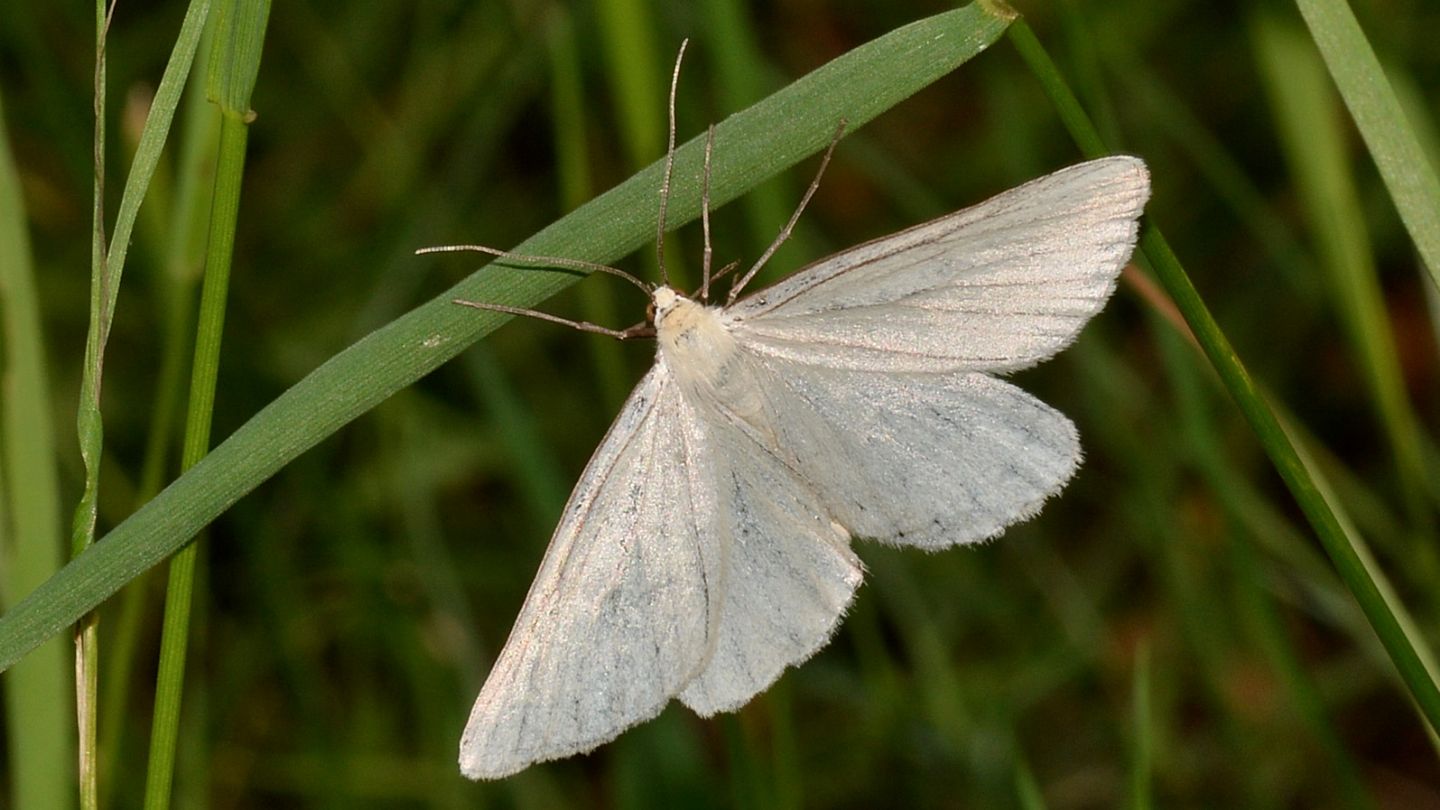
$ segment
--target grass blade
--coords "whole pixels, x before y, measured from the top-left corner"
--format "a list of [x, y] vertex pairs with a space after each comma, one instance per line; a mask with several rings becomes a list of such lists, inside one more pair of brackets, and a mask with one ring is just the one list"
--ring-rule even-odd
[[[1343, 582], [1359, 604], [1432, 730], [1440, 729], [1440, 690], [1425, 666], [1414, 642], [1409, 638], [1344, 531], [1332, 507], [1304, 465], [1272, 409], [1261, 394], [1159, 229], [1150, 223], [1141, 239], [1141, 248], [1156, 275], [1182, 313], [1205, 354], [1320, 539]], [[1039, 41], [1024, 20], [1018, 20], [1009, 28], [1010, 40], [1038, 78], [1081, 151], [1092, 157], [1105, 154], [1105, 147], [1085, 113]]]
[[[230, 505], [299, 455], [401, 388], [421, 378], [508, 319], [452, 305], [455, 297], [531, 307], [578, 279], [570, 274], [532, 272], [494, 263], [336, 355], [271, 403], [172, 485], [0, 619], [0, 669], [4, 669], [141, 572], [167, 557]], [[989, 2], [977, 3], [905, 26], [844, 54], [746, 110], [729, 117], [717, 127], [711, 201], [718, 205], [734, 199], [761, 181], [828, 146], [840, 117], [855, 129], [985, 49], [1004, 32], [1012, 16]], [[516, 251], [608, 262], [652, 240], [655, 217], [653, 199], [662, 169], [658, 162], [518, 245]], [[670, 212], [676, 227], [698, 216], [700, 198], [697, 175], [704, 137], [696, 137], [679, 149]]]
[[[108, 21], [104, 0], [95, 0], [96, 43], [93, 106], [94, 115], [93, 150], [90, 316], [77, 414], [77, 436], [85, 474], [84, 488], [73, 517], [71, 531], [71, 556], [79, 555], [93, 542], [97, 512], [101, 454], [103, 447], [103, 428], [99, 398], [105, 327], [104, 303], [109, 277], [106, 252], [104, 203], [106, 124], [106, 41]], [[98, 672], [98, 617], [93, 613], [79, 617], [74, 632], [76, 723], [78, 734], [77, 767], [80, 807], [89, 810], [98, 809], [98, 781], [96, 759]]]
[[[0, 473], [0, 593], [0, 606], [7, 608], [58, 570], [62, 560], [62, 530], [48, 377], [40, 312], [21, 188], [6, 134], [4, 110], [0, 104], [0, 331], [3, 336], [5, 388], [0, 399]], [[13, 669], [4, 683], [11, 807], [63, 807], [74, 802], [69, 770], [56, 764], [74, 762], [74, 743], [68, 734], [71, 674], [67, 671], [63, 641], [57, 638], [46, 643], [34, 656]]]
[[[139, 209], [158, 164], [203, 28], [209, 5], [208, 0], [194, 0], [188, 8], [175, 47], [155, 94], [127, 180], [108, 253], [104, 249], [101, 189], [97, 188], [95, 210], [95, 277], [79, 425], [82, 455], [86, 460], [87, 476], [85, 492], [76, 515], [75, 550], [88, 546], [94, 530], [102, 430], [99, 411], [100, 377], [103, 367], [103, 355], [117, 300], [125, 261]], [[97, 143], [104, 144], [103, 99], [97, 87]], [[103, 168], [99, 159], [104, 150], [97, 145], [97, 179]], [[98, 23], [102, 28], [106, 25], [101, 4]], [[103, 82], [103, 66], [97, 70], [97, 81]]]
[[[258, 71], [270, 4], [267, 0], [234, 0], [217, 8], [215, 44], [210, 67], [210, 93], [221, 109], [219, 157], [210, 214], [210, 224], [181, 466], [183, 470], [191, 468], [208, 452], [220, 353], [239, 208], [249, 123], [253, 116], [248, 104]], [[162, 810], [169, 807], [179, 729], [198, 545], [191, 543], [172, 559], [168, 580], [145, 797], [146, 810]]]
[[[1276, 115], [1282, 143], [1319, 248], [1318, 253], [1331, 281], [1330, 297], [1341, 318], [1394, 455], [1411, 524], [1421, 537], [1433, 538], [1433, 519], [1427, 493], [1427, 474], [1418, 422], [1408, 397], [1389, 318], [1385, 306], [1358, 190], [1354, 184], [1334, 100], [1321, 64], [1297, 25], [1287, 25], [1271, 15], [1257, 15], [1253, 26], [1255, 45]], [[1429, 571], [1435, 571], [1431, 542], [1416, 542], [1415, 554], [1429, 557], [1420, 563]]]
[[1440, 288], [1440, 178], [1427, 158], [1375, 53], [1345, 0], [1297, 0], [1297, 5], [1331, 74], [1378, 168], [1403, 221], [1428, 270], [1433, 284]]
[[[77, 417], [77, 431], [86, 482], [72, 522], [72, 554], [79, 555], [93, 544], [98, 506], [103, 433], [103, 421], [100, 401], [105, 351], [131, 235], [145, 194], [157, 167], [208, 13], [208, 0], [194, 0], [188, 8], [177, 40], [149, 111], [123, 193], [110, 248], [106, 250], [104, 235], [105, 69], [105, 41], [109, 20], [103, 0], [96, 3], [97, 47], [95, 81], [95, 166], [90, 316]], [[98, 651], [95, 617], [85, 618], [76, 634], [77, 711], [80, 736], [81, 807], [98, 808], [95, 743]]]

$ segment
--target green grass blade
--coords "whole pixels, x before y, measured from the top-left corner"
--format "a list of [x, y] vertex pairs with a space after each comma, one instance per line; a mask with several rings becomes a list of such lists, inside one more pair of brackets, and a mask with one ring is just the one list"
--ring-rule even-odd
[[173, 120], [203, 32], [210, 5], [209, 0], [191, 0], [176, 38], [176, 43], [156, 91], [127, 177], [106, 259], [106, 288], [102, 318], [101, 347], [102, 353], [116, 306], [122, 275], [138, 213], [167, 142]]
[[[63, 532], [44, 340], [25, 210], [18, 176], [8, 141], [3, 107], [0, 103], [0, 334], [3, 338], [5, 388], [0, 400], [0, 531], [0, 607], [7, 608], [54, 573], [61, 565]], [[56, 637], [8, 674], [4, 684], [9, 761], [10, 804], [14, 807], [64, 807], [74, 802], [69, 769], [58, 764], [75, 762], [74, 743], [70, 736], [71, 679], [63, 641]]]
[[[1253, 26], [1255, 45], [1285, 151], [1302, 198], [1321, 261], [1329, 275], [1333, 305], [1338, 310], [1394, 454], [1412, 527], [1423, 536], [1433, 536], [1433, 523], [1426, 491], [1427, 474], [1418, 423], [1408, 398], [1390, 321], [1387, 315], [1359, 195], [1351, 177], [1344, 132], [1339, 128], [1334, 99], [1322, 65], [1297, 26], [1289, 26], [1270, 15], [1258, 15]], [[1430, 543], [1415, 543], [1417, 555]], [[1433, 572], [1435, 559], [1431, 551], [1427, 565]]]
[[[164, 264], [152, 277], [156, 289], [152, 304], [160, 313], [162, 346], [147, 430], [146, 444], [134, 509], [155, 496], [167, 482], [177, 414], [183, 405], [192, 338], [196, 291], [203, 265], [219, 131], [219, 116], [216, 107], [208, 101], [205, 70], [192, 70], [182, 106], [181, 142], [169, 221], [160, 235], [146, 246], [154, 256], [164, 256]], [[134, 708], [129, 699], [132, 680], [137, 668], [149, 673], [152, 664], [139, 665], [136, 652], [142, 641], [142, 625], [149, 619], [152, 591], [144, 577], [125, 587], [115, 619], [107, 621], [102, 628], [107, 653], [103, 661], [99, 750], [101, 773], [112, 773], [126, 746], [126, 713]], [[101, 806], [109, 806], [118, 780], [108, 780], [101, 784]], [[197, 58], [208, 65], [206, 37]]]
[[1407, 229], [1436, 287], [1440, 287], [1440, 178], [1426, 156], [1375, 53], [1345, 0], [1297, 0], [1297, 4], [1328, 68], [1372, 156]]
[[[254, 117], [248, 105], [258, 71], [270, 5], [268, 0], [233, 0], [218, 7], [210, 71], [209, 92], [222, 111], [219, 158], [210, 214], [210, 226], [181, 461], [182, 471], [191, 468], [208, 453], [219, 363], [250, 121]], [[146, 784], [145, 807], [149, 810], [169, 808], [175, 760], [179, 742], [181, 701], [183, 690], [198, 547], [194, 542], [181, 550], [170, 563]]]
[[[507, 318], [453, 305], [455, 297], [531, 307], [577, 280], [572, 274], [528, 271], [494, 263], [336, 355], [271, 403], [181, 478], [0, 619], [0, 670], [7, 667], [141, 572], [170, 555], [230, 505], [296, 457], [396, 391], [422, 377], [501, 324]], [[989, 3], [977, 3], [904, 26], [839, 57], [746, 110], [729, 117], [718, 126], [711, 200], [718, 206], [828, 145], [840, 117], [854, 130], [986, 48], [1002, 34], [1012, 18]], [[611, 262], [653, 239], [655, 195], [662, 169], [658, 162], [518, 245], [516, 251]], [[679, 150], [670, 212], [676, 227], [697, 217], [700, 200], [697, 178], [704, 137], [692, 139]]]
[[[71, 522], [71, 557], [81, 554], [94, 540], [99, 495], [98, 491], [103, 443], [103, 425], [99, 399], [105, 328], [105, 294], [108, 282], [105, 231], [106, 61], [106, 36], [108, 24], [104, 0], [95, 0], [96, 43], [93, 105], [94, 117], [89, 322], [76, 423], [79, 448], [85, 471], [85, 484]], [[98, 810], [98, 776], [96, 762], [98, 675], [98, 618], [93, 613], [78, 618], [74, 631], [76, 700], [78, 806], [85, 810]]]
[[[188, 9], [173, 51], [153, 100], [126, 183], [108, 253], [96, 259], [96, 277], [79, 423], [82, 452], [87, 468], [86, 488], [77, 515], [75, 543], [77, 550], [88, 545], [94, 529], [101, 441], [99, 402], [100, 381], [104, 350], [117, 300], [125, 261], [140, 205], [160, 159], [180, 97], [202, 33], [209, 5], [208, 0], [193, 0]], [[96, 243], [98, 251], [103, 251], [103, 217], [99, 216], [101, 194], [97, 191]], [[97, 125], [97, 140], [104, 143], [103, 115]], [[97, 164], [103, 150], [97, 146]]]
[[[103, 446], [103, 421], [100, 401], [105, 349], [115, 309], [125, 261], [140, 205], [158, 164], [208, 14], [208, 0], [192, 0], [151, 105], [127, 179], [108, 251], [104, 240], [105, 62], [106, 4], [101, 0], [96, 5], [97, 47], [95, 81], [95, 163], [90, 314], [77, 417], [77, 432], [85, 473], [84, 487], [72, 521], [71, 554], [80, 554], [93, 543], [98, 510], [101, 461]], [[99, 806], [95, 761], [98, 636], [93, 616], [85, 620], [77, 632], [78, 723], [80, 730], [81, 807], [94, 808]]]
[[1331, 777], [1343, 806], [1354, 808], [1371, 808], [1356, 763], [1327, 715], [1326, 705], [1266, 587], [1255, 548], [1257, 536], [1279, 541], [1281, 532], [1250, 528], [1252, 510], [1241, 492], [1244, 479], [1229, 462], [1224, 445], [1206, 403], [1209, 390], [1201, 373], [1200, 359], [1177, 333], [1160, 334], [1160, 343], [1181, 413], [1189, 453], [1233, 524], [1228, 545], [1238, 591], [1238, 607], [1248, 617], [1276, 673], [1285, 686], [1295, 710], [1328, 757]]
[[[1147, 225], [1140, 246], [1161, 283], [1173, 299], [1210, 362], [1315, 531], [1345, 585], [1356, 599], [1432, 729], [1440, 729], [1440, 689], [1425, 667], [1413, 641], [1407, 635], [1342, 528], [1334, 510], [1305, 467], [1270, 406], [1259, 391], [1159, 229], [1152, 224]], [[1010, 40], [1034, 72], [1081, 151], [1092, 157], [1105, 154], [1104, 144], [1034, 33], [1021, 19], [1009, 28]]]

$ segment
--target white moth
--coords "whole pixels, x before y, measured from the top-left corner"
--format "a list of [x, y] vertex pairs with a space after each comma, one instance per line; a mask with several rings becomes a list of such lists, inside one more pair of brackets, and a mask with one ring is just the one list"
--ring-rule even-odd
[[656, 362], [634, 390], [574, 489], [511, 635], [475, 702], [460, 744], [460, 770], [471, 779], [503, 778], [535, 763], [585, 752], [654, 717], [675, 697], [702, 716], [735, 710], [827, 644], [862, 580], [862, 565], [849, 546], [854, 536], [930, 550], [985, 540], [1033, 514], [1070, 479], [1082, 458], [1075, 427], [1065, 416], [996, 376], [1036, 365], [1067, 346], [1110, 296], [1136, 241], [1138, 219], [1150, 190], [1144, 162], [1123, 156], [1090, 161], [1044, 176], [978, 205], [828, 257], [767, 289], [723, 306], [708, 305], [662, 285], [651, 292]]

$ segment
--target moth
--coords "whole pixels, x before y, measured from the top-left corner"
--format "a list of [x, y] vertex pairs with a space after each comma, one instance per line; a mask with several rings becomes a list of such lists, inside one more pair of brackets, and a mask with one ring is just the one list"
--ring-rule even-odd
[[[1136, 242], [1138, 220], [1149, 194], [1149, 174], [1140, 158], [1117, 156], [1086, 162], [1041, 177], [976, 205], [822, 259], [770, 287], [741, 298], [740, 292], [793, 226], [795, 218], [722, 303], [710, 303], [708, 181], [713, 128], [706, 148], [705, 279], [696, 296], [633, 279], [651, 298], [649, 322], [626, 331], [576, 324], [624, 338], [654, 335], [656, 362], [632, 392], [572, 492], [514, 628], [475, 702], [460, 744], [460, 770], [471, 779], [498, 779], [540, 762], [591, 750], [679, 700], [702, 717], [737, 709], [828, 643], [863, 579], [862, 565], [850, 546], [855, 537], [931, 551], [981, 541], [1032, 515], [1071, 478], [1082, 458], [1076, 428], [1065, 416], [1000, 377], [1043, 361], [1069, 345], [1109, 298]], [[661, 235], [674, 147], [672, 78], [670, 147], [661, 207]]]

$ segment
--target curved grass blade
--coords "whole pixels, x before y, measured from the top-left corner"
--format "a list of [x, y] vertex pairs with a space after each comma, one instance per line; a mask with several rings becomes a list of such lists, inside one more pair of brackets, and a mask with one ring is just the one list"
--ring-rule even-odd
[[1282, 149], [1291, 168], [1321, 263], [1330, 281], [1332, 307], [1339, 315], [1400, 473], [1401, 493], [1414, 532], [1413, 551], [1426, 580], [1435, 580], [1434, 528], [1426, 482], [1428, 475], [1419, 423], [1409, 399], [1386, 307], [1358, 190], [1355, 186], [1345, 144], [1346, 133], [1321, 63], [1297, 24], [1286, 24], [1270, 14], [1255, 14], [1252, 19], [1252, 39], [1276, 116]]
[[[184, 475], [0, 619], [0, 671], [143, 571], [171, 554], [229, 506], [296, 457], [395, 392], [416, 381], [509, 319], [452, 305], [456, 297], [529, 308], [578, 279], [572, 274], [532, 272], [494, 263], [336, 355], [271, 403]], [[906, 25], [841, 56], [717, 126], [711, 200], [717, 206], [738, 197], [756, 184], [828, 146], [838, 120], [844, 118], [852, 131], [984, 50], [1003, 33], [1014, 14], [987, 0]], [[655, 216], [654, 196], [662, 168], [658, 162], [518, 245], [516, 252], [566, 256], [599, 262], [613, 261], [653, 239]], [[697, 217], [701, 200], [697, 178], [704, 143], [701, 135], [678, 149], [670, 215], [676, 227]]]
[[[103, 434], [101, 395], [105, 351], [131, 237], [141, 205], [157, 168], [208, 14], [209, 0], [191, 0], [149, 112], [127, 178], [108, 250], [104, 239], [105, 67], [105, 42], [110, 20], [104, 0], [96, 0], [97, 46], [95, 80], [95, 161], [90, 312], [76, 426], [85, 475], [83, 491], [72, 520], [71, 537], [72, 554], [81, 556], [93, 544], [98, 510]], [[89, 616], [76, 629], [77, 718], [79, 729], [79, 763], [80, 807], [98, 808], [96, 725], [98, 685], [98, 636], [95, 617]]]
[[[1157, 277], [1177, 305], [1203, 351], [1315, 531], [1345, 585], [1360, 606], [1432, 730], [1440, 729], [1440, 689], [1422, 660], [1418, 641], [1408, 634], [1349, 539], [1328, 499], [1306, 468], [1272, 408], [1259, 390], [1158, 228], [1151, 223], [1146, 228], [1139, 245]], [[1009, 29], [1009, 39], [1036, 75], [1081, 151], [1092, 158], [1106, 153], [1105, 145], [1047, 53], [1025, 21], [1017, 19]]]
[[1375, 53], [1346, 0], [1297, 0], [1297, 4], [1327, 67], [1378, 168], [1403, 221], [1422, 258], [1434, 286], [1440, 289], [1440, 178], [1429, 161]]

